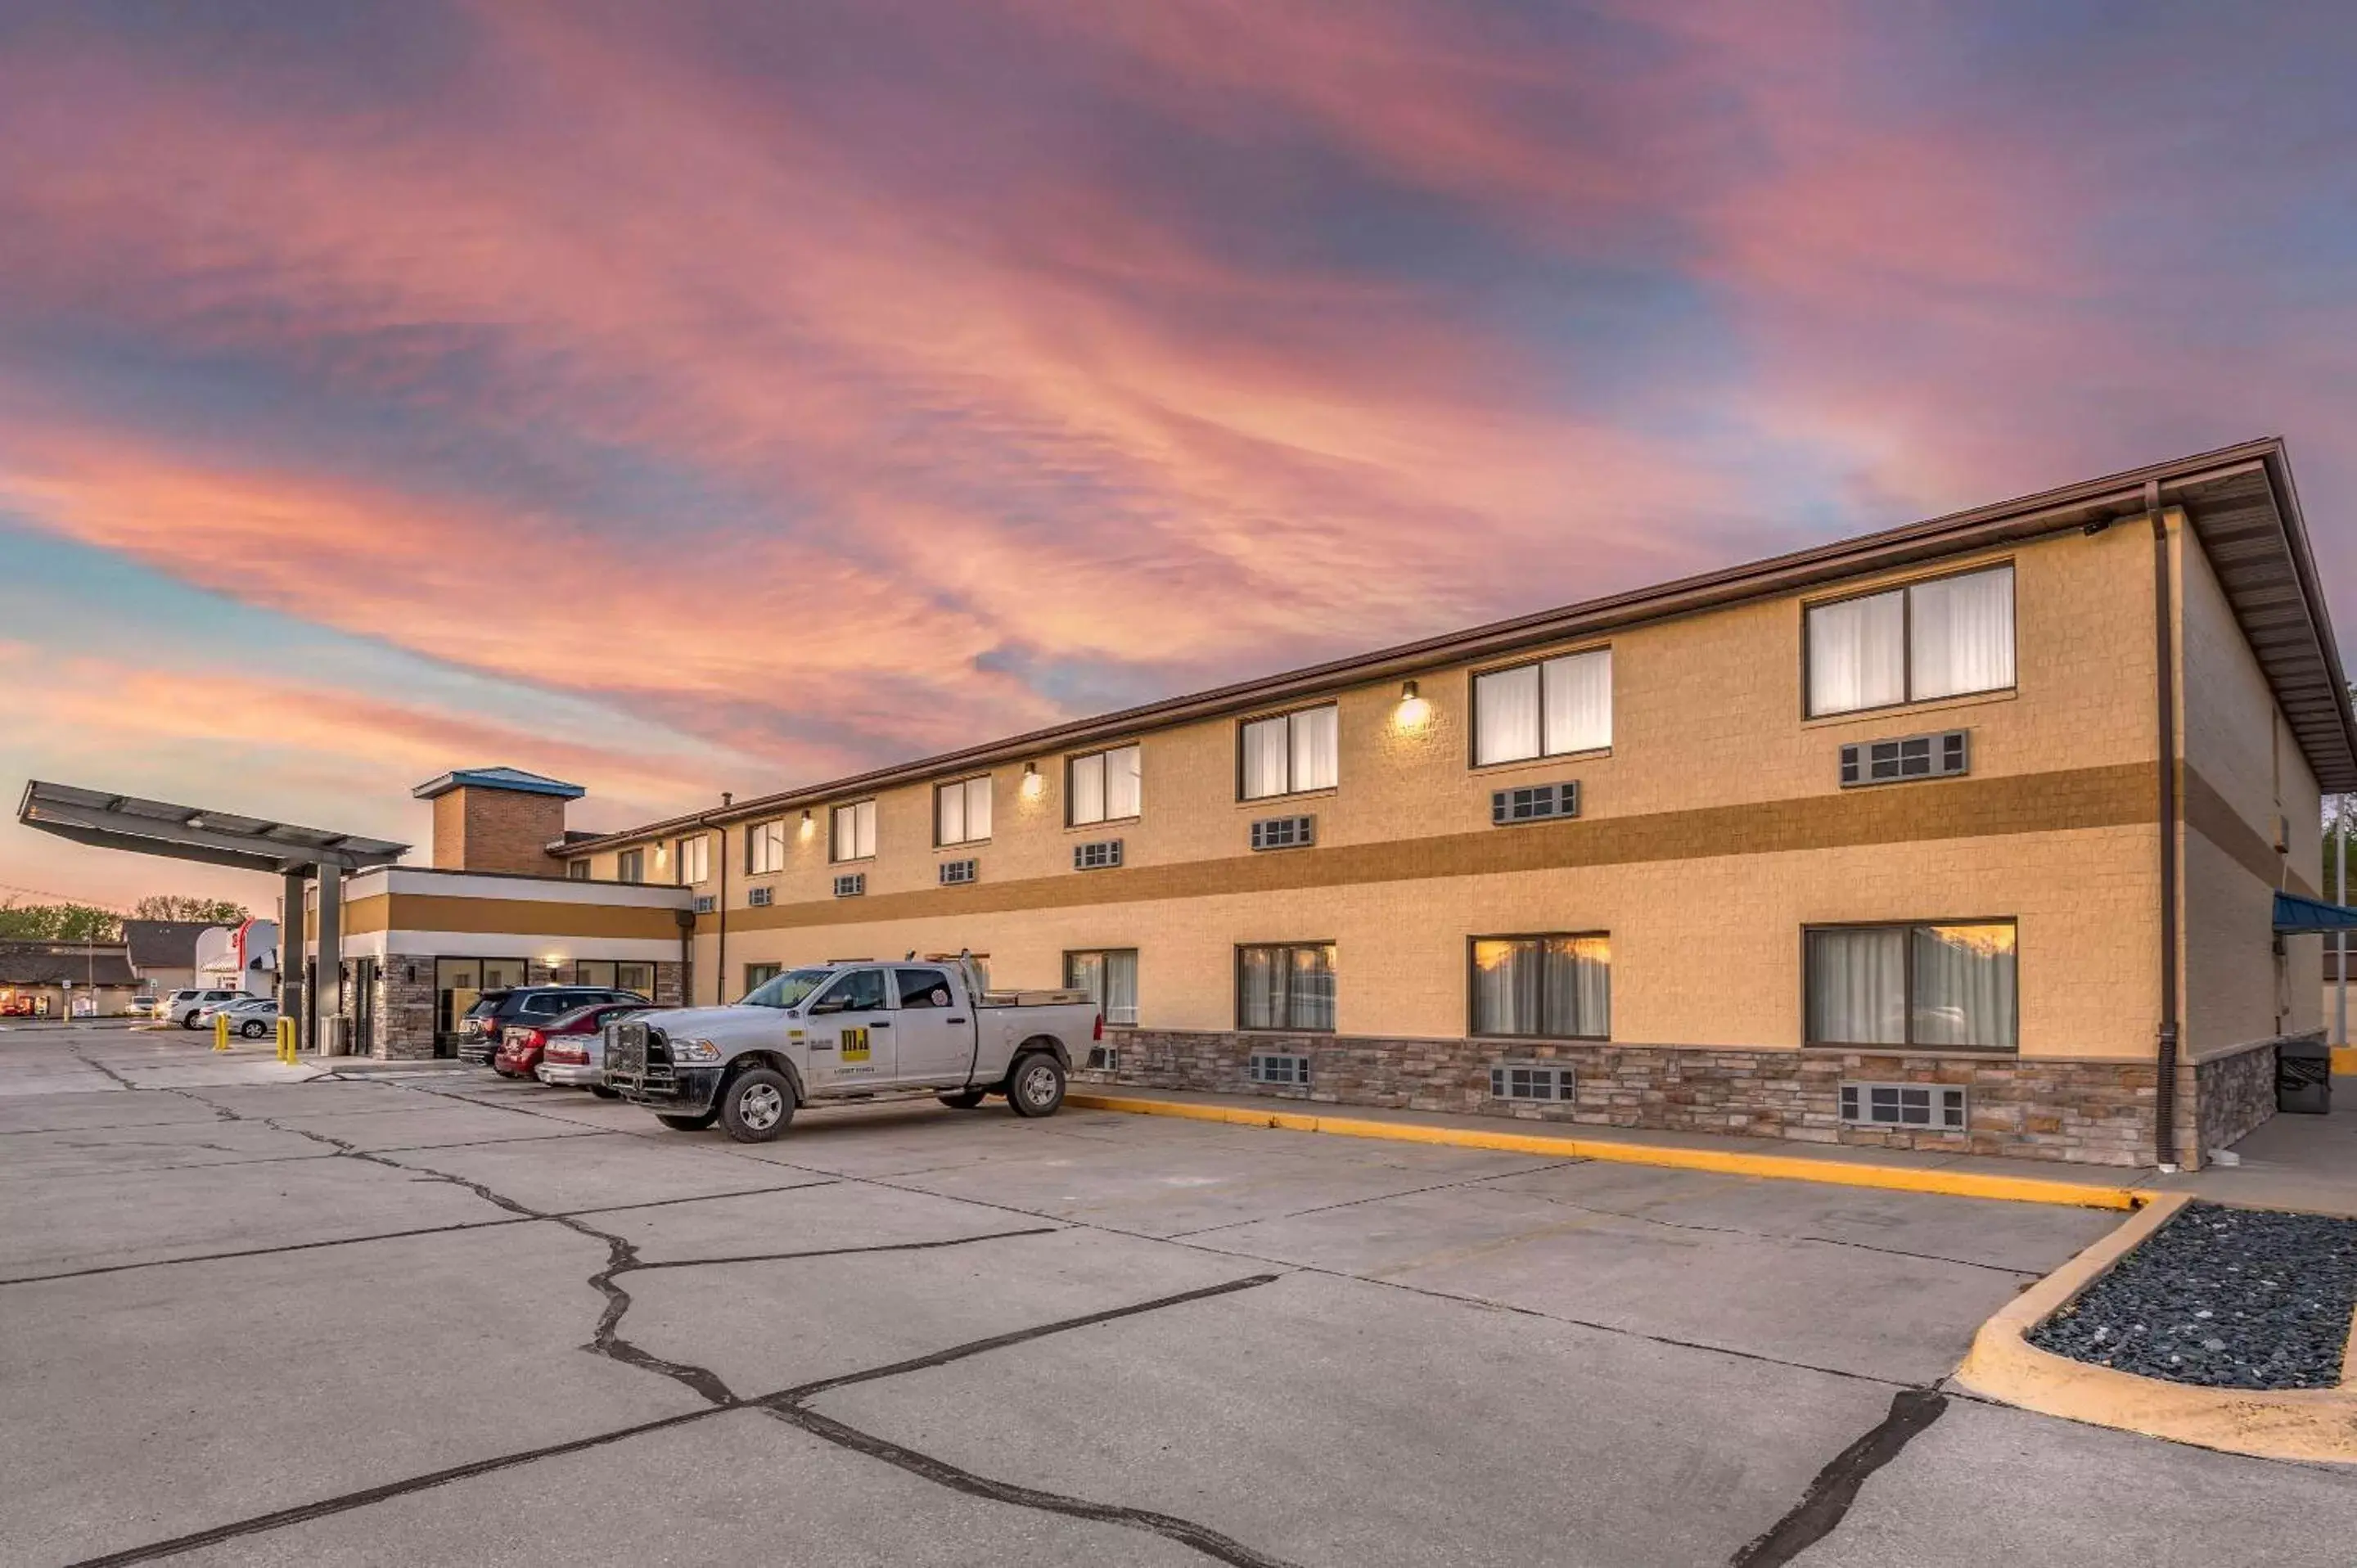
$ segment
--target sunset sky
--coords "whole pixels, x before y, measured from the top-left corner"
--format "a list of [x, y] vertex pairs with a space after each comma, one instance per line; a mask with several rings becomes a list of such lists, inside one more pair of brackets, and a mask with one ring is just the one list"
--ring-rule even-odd
[[[0, 3], [0, 790], [37, 776], [425, 843], [411, 785], [454, 767], [510, 763], [586, 784], [574, 824], [604, 829], [1252, 674], [1652, 582], [2269, 433], [2287, 435], [2339, 627], [2357, 626], [2357, 8], [2315, 4], [1964, 4], [980, 3]], [[16, 826], [0, 824], [0, 897], [222, 890], [264, 904], [266, 883], [70, 846]]]

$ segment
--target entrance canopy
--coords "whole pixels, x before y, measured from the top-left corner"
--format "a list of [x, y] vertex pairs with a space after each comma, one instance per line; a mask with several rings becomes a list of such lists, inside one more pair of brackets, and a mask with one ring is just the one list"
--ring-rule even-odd
[[2275, 894], [2273, 929], [2279, 935], [2357, 931], [2357, 908], [2332, 904], [2281, 892]]
[[32, 779], [26, 787], [17, 818], [23, 824], [55, 835], [104, 847], [282, 875], [313, 866], [356, 870], [393, 864], [410, 850], [407, 844]]

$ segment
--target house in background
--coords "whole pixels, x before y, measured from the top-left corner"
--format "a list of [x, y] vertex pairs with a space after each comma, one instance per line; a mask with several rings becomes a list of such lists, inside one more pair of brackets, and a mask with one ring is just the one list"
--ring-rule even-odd
[[113, 1016], [122, 1015], [139, 986], [126, 944], [89, 944], [32, 940], [0, 941], [0, 1017]]
[[140, 993], [159, 995], [199, 984], [197, 947], [200, 937], [216, 928], [208, 922], [129, 919], [123, 921], [124, 943]]

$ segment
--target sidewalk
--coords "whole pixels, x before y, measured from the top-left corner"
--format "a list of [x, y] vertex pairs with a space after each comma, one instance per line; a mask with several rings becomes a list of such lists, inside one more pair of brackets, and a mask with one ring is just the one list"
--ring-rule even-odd
[[2262, 1208], [2357, 1217], [2357, 1078], [2335, 1078], [2336, 1110], [2328, 1116], [2278, 1113], [2232, 1148], [2241, 1160], [2239, 1166], [2212, 1165], [2195, 1174], [2155, 1177], [2151, 1185], [2164, 1191], [2186, 1191], [2207, 1200], [2245, 1208]]

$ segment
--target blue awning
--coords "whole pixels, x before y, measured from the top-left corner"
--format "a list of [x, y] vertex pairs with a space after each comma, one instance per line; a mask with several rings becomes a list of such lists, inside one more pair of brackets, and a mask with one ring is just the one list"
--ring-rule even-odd
[[2276, 934], [2298, 934], [2357, 930], [2357, 908], [2304, 897], [2279, 891], [2274, 897], [2274, 929]]

